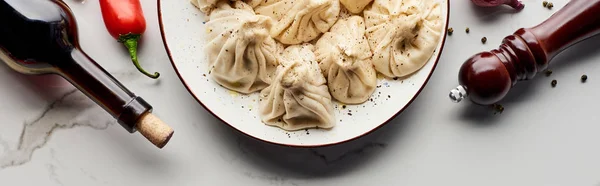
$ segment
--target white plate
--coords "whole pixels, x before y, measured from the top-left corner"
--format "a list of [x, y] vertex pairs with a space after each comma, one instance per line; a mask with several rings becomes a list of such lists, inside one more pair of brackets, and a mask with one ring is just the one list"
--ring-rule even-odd
[[406, 79], [398, 81], [379, 79], [378, 82], [379, 87], [372, 96], [373, 100], [360, 105], [348, 106], [344, 109], [335, 101], [335, 108], [336, 126], [331, 130], [312, 129], [294, 132], [287, 132], [279, 128], [267, 126], [262, 123], [258, 115], [258, 93], [246, 96], [234, 93], [220, 86], [210, 78], [207, 62], [203, 48], [205, 44], [204, 37], [206, 16], [198, 10], [187, 0], [178, 0], [174, 1], [158, 0], [158, 11], [162, 37], [172, 64], [184, 85], [189, 91], [207, 110], [227, 124], [243, 133], [260, 140], [281, 145], [300, 147], [313, 147], [333, 145], [349, 141], [365, 135], [382, 126], [404, 110], [418, 95], [427, 83], [437, 64], [446, 38], [449, 12], [449, 0], [439, 0], [442, 4], [444, 27], [442, 36], [435, 52], [428, 63], [418, 72]]

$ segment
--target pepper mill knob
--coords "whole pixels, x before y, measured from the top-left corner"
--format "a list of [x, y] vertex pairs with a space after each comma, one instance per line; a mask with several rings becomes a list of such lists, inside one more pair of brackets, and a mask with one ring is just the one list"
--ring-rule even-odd
[[481, 105], [490, 105], [501, 101], [518, 82], [533, 79], [538, 73], [547, 69], [549, 62], [559, 53], [579, 42], [600, 34], [600, 9], [600, 0], [571, 0], [570, 2], [541, 24], [531, 28], [521, 28], [511, 35], [504, 38], [498, 49], [476, 54], [464, 62], [460, 69], [458, 78], [460, 86], [450, 91], [449, 97], [454, 102], [460, 102], [468, 97], [473, 103]]
[[466, 87], [460, 85], [456, 88], [451, 90], [449, 96], [452, 101], [456, 103], [458, 103], [465, 99], [468, 95], [467, 90], [466, 92]]
[[495, 55], [490, 52], [484, 52], [474, 56], [467, 60], [467, 62], [463, 64], [460, 70], [459, 82], [466, 93], [462, 95], [468, 95], [473, 102], [484, 105], [493, 104], [501, 100], [509, 91], [512, 85], [512, 81], [509, 73], [502, 61]]

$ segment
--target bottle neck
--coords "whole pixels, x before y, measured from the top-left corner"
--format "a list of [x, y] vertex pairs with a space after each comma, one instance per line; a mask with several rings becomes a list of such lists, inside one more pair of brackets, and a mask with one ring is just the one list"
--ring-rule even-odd
[[58, 73], [70, 82], [91, 99], [99, 105], [111, 115], [118, 120], [119, 124], [123, 126], [128, 131], [132, 133], [136, 131], [136, 125], [141, 116], [152, 111], [152, 106], [141, 98], [135, 95], [126, 88], [104, 69], [99, 65], [84, 52], [80, 49], [74, 48], [64, 60], [53, 64], [58, 70]]

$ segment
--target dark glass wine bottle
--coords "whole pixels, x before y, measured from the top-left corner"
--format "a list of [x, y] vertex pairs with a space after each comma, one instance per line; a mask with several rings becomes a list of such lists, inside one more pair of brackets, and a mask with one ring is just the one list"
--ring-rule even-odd
[[58, 74], [67, 80], [99, 105], [117, 120], [128, 132], [133, 133], [138, 131], [150, 141], [159, 148], [163, 148], [173, 135], [173, 130], [158, 118], [152, 114], [152, 106], [141, 98], [132, 93], [91, 58], [82, 50], [79, 44], [76, 20], [68, 6], [60, 0], [0, 0], [0, 59], [13, 69], [19, 72], [32, 75], [49, 74]]

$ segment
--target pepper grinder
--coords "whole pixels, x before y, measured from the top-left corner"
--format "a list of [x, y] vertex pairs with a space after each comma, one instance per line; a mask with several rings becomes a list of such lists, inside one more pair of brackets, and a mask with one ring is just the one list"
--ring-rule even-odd
[[458, 79], [460, 85], [451, 91], [449, 96], [452, 101], [457, 103], [468, 98], [474, 103], [480, 105], [492, 105], [502, 100], [510, 90], [514, 86], [519, 82], [529, 80], [547, 69], [550, 61], [561, 52], [578, 43], [600, 33], [600, 0], [572, 0], [543, 23], [531, 28], [522, 28], [503, 39], [498, 49], [479, 53], [468, 59], [460, 68]]

